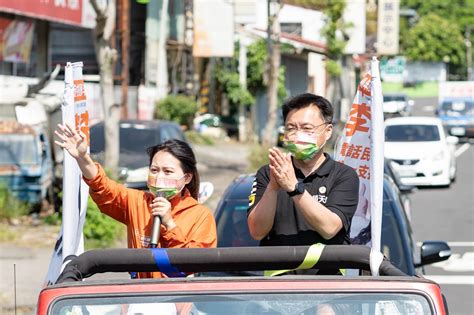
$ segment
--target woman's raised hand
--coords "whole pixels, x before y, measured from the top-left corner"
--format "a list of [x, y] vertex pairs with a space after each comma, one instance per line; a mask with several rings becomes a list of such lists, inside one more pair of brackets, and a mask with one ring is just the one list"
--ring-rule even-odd
[[87, 154], [88, 145], [86, 136], [83, 132], [74, 130], [72, 127], [67, 124], [65, 125], [58, 124], [58, 129], [60, 130], [55, 130], [55, 135], [63, 141], [55, 141], [55, 143], [64, 149], [68, 151], [70, 155], [76, 159], [83, 157]]

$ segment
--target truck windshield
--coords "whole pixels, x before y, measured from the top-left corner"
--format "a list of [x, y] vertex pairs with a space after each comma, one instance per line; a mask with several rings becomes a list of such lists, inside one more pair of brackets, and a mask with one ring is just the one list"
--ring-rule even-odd
[[38, 164], [39, 156], [38, 147], [34, 135], [28, 134], [3, 134], [0, 138], [0, 165], [27, 165]]
[[233, 315], [256, 314], [291, 315], [336, 314], [359, 314], [363, 315], [378, 314], [434, 314], [426, 297], [413, 293], [384, 292], [378, 293], [358, 292], [339, 294], [335, 293], [327, 294], [299, 292], [288, 289], [288, 293], [262, 294], [255, 293], [251, 294], [239, 293], [220, 294], [216, 295], [208, 294], [185, 295], [181, 292], [176, 296], [150, 295], [142, 295], [138, 292], [122, 293], [120, 297], [112, 294], [101, 297], [67, 297], [56, 300], [49, 314], [55, 315], [74, 314], [133, 314], [138, 315], [165, 314], [169, 315], [186, 314], [199, 314], [216, 315], [224, 314]]
[[455, 101], [451, 102], [443, 102], [441, 106], [440, 113], [441, 114], [443, 115], [456, 117], [463, 116], [473, 116], [474, 114], [474, 102], [464, 101]]

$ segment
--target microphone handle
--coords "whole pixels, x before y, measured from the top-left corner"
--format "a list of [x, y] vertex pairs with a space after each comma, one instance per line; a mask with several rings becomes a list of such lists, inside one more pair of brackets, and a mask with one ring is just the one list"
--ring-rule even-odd
[[160, 234], [161, 218], [157, 215], [155, 215], [153, 221], [152, 234], [150, 243], [150, 247], [152, 248], [156, 248], [159, 241]]
[[[152, 233], [150, 244], [151, 249], [152, 248], [156, 248], [158, 243], [159, 243], [160, 232], [161, 220], [160, 216], [156, 215], [153, 220]], [[163, 197], [166, 195], [161, 191], [159, 191], [156, 193], [156, 197]]]

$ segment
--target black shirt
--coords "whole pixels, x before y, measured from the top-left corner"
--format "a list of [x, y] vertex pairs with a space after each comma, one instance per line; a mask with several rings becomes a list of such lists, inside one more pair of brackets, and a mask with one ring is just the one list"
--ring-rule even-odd
[[[273, 226], [268, 235], [260, 241], [260, 246], [303, 245], [310, 245], [318, 243], [329, 244], [350, 244], [349, 235], [350, 225], [358, 203], [359, 181], [357, 174], [351, 167], [333, 160], [325, 152], [325, 160], [318, 169], [306, 177], [302, 172], [293, 165], [297, 179], [304, 184], [305, 190], [323, 205], [341, 218], [343, 227], [334, 238], [326, 240], [314, 230], [297, 209], [291, 197], [282, 188], [278, 191], [275, 217]], [[251, 192], [248, 214], [252, 211], [253, 207], [260, 201], [270, 180], [270, 172], [269, 165], [264, 165], [257, 173]]]

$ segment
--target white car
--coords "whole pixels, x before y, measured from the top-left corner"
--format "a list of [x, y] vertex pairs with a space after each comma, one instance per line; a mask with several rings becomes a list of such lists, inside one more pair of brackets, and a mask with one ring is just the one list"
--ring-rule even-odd
[[414, 105], [414, 101], [409, 99], [406, 94], [397, 93], [395, 94], [385, 94], [383, 97], [383, 110], [386, 115], [389, 116], [399, 115], [404, 116], [409, 116], [411, 113]]
[[385, 121], [385, 157], [390, 160], [391, 165], [399, 175], [402, 183], [407, 185], [426, 186], [449, 186], [455, 178], [456, 172], [455, 146], [458, 142], [458, 137], [446, 136], [440, 119], [432, 117], [399, 117], [397, 118], [390, 118]]

